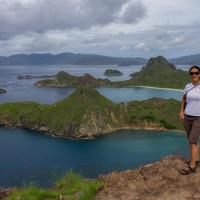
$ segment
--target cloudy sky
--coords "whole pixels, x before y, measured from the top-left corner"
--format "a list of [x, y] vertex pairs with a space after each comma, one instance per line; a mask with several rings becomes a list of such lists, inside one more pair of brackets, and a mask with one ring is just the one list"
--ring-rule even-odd
[[58, 53], [63, 52], [86, 53], [92, 53], [113, 56], [134, 57], [138, 56], [143, 57], [147, 57], [161, 55], [171, 58], [186, 55], [200, 53], [200, 0], [168, 0], [164, 1], [160, 0], [0, 0], [0, 55], [9, 55], [19, 53]]

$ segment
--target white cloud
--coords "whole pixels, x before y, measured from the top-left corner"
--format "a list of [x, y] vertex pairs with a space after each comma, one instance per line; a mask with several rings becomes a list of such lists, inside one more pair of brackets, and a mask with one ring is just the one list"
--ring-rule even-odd
[[140, 50], [149, 51], [149, 49], [145, 43], [146, 42], [141, 42], [137, 44], [136, 43], [135, 48], [136, 50]]
[[[52, 30], [61, 30], [77, 28], [78, 29], [88, 29], [94, 26], [104, 26], [113, 23], [117, 22], [124, 23], [136, 23], [143, 19], [145, 15], [146, 10], [143, 4], [137, 1], [129, 4], [130, 0], [62, 0], [57, 1], [53, 0], [36, 0], [32, 1], [28, 0], [24, 1], [18, 0], [4, 1], [6, 0], [0, 0], [0, 22], [1, 26], [0, 33], [0, 39], [8, 39], [14, 35], [27, 33], [30, 32], [43, 33]], [[127, 4], [127, 7], [124, 11], [122, 15], [120, 15], [122, 9], [125, 4]]]
[[84, 53], [93, 53], [117, 56], [143, 56], [143, 57], [160, 55], [160, 54], [171, 57], [196, 53], [200, 52], [199, 42], [200, 44], [200, 20], [200, 0], [194, 0], [186, 1], [180, 0], [169, 0], [165, 1], [155, 0], [63, 0], [56, 1], [52, 0], [0, 0], [0, 55], [5, 55], [19, 53], [43, 52], [58, 53], [64, 51], [68, 51]]

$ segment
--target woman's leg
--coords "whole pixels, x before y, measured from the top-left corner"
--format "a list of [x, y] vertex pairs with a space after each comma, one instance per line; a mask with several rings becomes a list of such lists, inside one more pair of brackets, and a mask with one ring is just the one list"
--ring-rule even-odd
[[198, 144], [191, 144], [191, 161], [190, 165], [193, 169], [196, 165], [197, 158], [198, 156]]
[[195, 167], [196, 165], [196, 161], [199, 160], [199, 148], [198, 139], [200, 131], [200, 119], [199, 117], [197, 118], [193, 121], [192, 128], [189, 138], [189, 142], [191, 147], [191, 167]]
[[187, 136], [189, 148], [190, 155], [190, 159], [191, 161], [192, 153], [192, 149], [191, 145], [189, 141], [189, 139], [191, 132], [192, 128], [193, 118], [187, 117], [185, 114], [183, 124], [185, 128]]
[[[197, 152], [196, 161], [200, 161], [199, 150], [199, 144], [197, 144]], [[189, 144], [191, 157], [192, 159], [192, 150], [193, 152], [192, 148], [192, 144]]]

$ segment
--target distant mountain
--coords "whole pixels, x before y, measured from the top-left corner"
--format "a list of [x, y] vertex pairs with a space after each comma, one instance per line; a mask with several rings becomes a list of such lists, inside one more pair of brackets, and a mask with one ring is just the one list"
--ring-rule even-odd
[[111, 64], [123, 66], [121, 65], [133, 65], [142, 64], [140, 65], [146, 64], [147, 60], [148, 59], [136, 57], [138, 58], [132, 58], [126, 57], [128, 58], [120, 57], [114, 57], [104, 56], [92, 54], [82, 54], [66, 53], [63, 53], [59, 54], [55, 54], [57, 55], [49, 54], [19, 54], [13, 55], [8, 57], [0, 56], [0, 65], [41, 65], [62, 64], [83, 65], [106, 65]]
[[200, 54], [196, 54], [194, 55], [190, 55], [177, 58], [170, 59], [170, 63], [171, 62], [175, 64], [178, 64], [185, 65], [183, 64], [188, 65], [200, 65]]
[[[128, 57], [114, 57], [92, 54], [77, 54], [65, 52], [66, 53], [54, 54], [47, 53], [45, 54], [40, 54], [36, 53], [30, 54], [19, 54], [8, 56], [9, 57], [4, 56], [0, 56], [0, 65], [50, 65], [61, 64], [82, 65], [116, 65], [120, 66], [141, 65], [146, 65], [148, 61], [148, 59], [140, 57], [134, 57], [136, 58]], [[191, 65], [200, 65], [200, 54], [195, 54], [197, 55], [191, 55], [175, 58], [169, 59], [170, 62], [174, 64]]]

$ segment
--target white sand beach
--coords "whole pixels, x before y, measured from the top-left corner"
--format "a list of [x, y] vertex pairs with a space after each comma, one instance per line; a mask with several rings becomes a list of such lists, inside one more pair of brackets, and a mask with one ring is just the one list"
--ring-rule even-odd
[[146, 86], [132, 86], [135, 87], [148, 88], [155, 89], [159, 89], [170, 90], [179, 91], [183, 92], [185, 90], [171, 88], [162, 88], [158, 87]]

